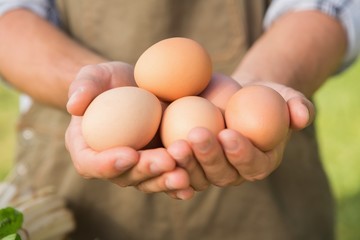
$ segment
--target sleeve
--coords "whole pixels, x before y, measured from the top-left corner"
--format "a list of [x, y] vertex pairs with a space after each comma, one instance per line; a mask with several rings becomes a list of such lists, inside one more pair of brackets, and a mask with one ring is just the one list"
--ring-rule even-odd
[[50, 4], [49, 1], [45, 0], [0, 0], [0, 16], [11, 10], [13, 10], [19, 8], [25, 8], [30, 10], [31, 11], [44, 18], [48, 18], [48, 9], [50, 8]]
[[264, 23], [264, 27], [265, 29], [269, 28], [272, 23], [282, 15], [287, 12], [291, 11], [314, 10], [320, 11], [339, 20], [343, 26], [347, 34], [348, 44], [347, 51], [341, 68], [341, 70], [352, 64], [360, 53], [360, 16], [359, 12], [360, 8], [360, 0], [309, 0], [305, 1], [291, 0], [273, 0], [265, 16]]

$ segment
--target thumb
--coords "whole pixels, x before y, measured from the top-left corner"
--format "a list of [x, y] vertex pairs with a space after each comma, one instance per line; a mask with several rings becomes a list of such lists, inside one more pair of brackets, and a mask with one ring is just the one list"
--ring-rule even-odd
[[295, 130], [300, 130], [308, 126], [314, 121], [315, 115], [315, 108], [312, 102], [306, 98], [301, 96], [297, 96], [297, 97], [290, 98], [287, 102], [289, 108], [290, 120], [290, 127]]
[[93, 99], [98, 95], [108, 89], [110, 74], [106, 71], [99, 65], [87, 65], [80, 70], [78, 74], [74, 80], [70, 85], [68, 94], [67, 111], [71, 114], [77, 116], [83, 115], [86, 109]]

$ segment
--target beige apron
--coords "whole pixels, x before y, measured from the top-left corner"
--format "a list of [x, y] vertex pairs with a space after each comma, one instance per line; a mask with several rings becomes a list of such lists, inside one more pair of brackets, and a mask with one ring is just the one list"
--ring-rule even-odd
[[[83, 180], [75, 171], [64, 145], [64, 133], [70, 118], [66, 113], [35, 103], [28, 113], [23, 116], [19, 125], [19, 142], [17, 165], [20, 173], [25, 176], [32, 187], [54, 185], [62, 196], [66, 197], [70, 206], [76, 215], [78, 227], [72, 239], [196, 239], [289, 240], [293, 239], [304, 240], [333, 240], [333, 203], [331, 193], [319, 159], [314, 130], [312, 126], [298, 133], [294, 133], [286, 151], [283, 163], [278, 170], [265, 180], [234, 187], [222, 188], [212, 187], [205, 191], [197, 193], [193, 199], [188, 201], [172, 200], [164, 194], [144, 194], [130, 187], [123, 189], [105, 181], [95, 180]], [[58, 5], [65, 28], [75, 39], [95, 51], [111, 59], [134, 63], [140, 54], [150, 45], [166, 37], [177, 36], [191, 37], [205, 46], [211, 54], [216, 70], [230, 74], [254, 39], [261, 33], [261, 23], [265, 8], [265, 2], [258, 0], [253, 1], [227, 0], [154, 0], [110, 1], [58, 0]]]

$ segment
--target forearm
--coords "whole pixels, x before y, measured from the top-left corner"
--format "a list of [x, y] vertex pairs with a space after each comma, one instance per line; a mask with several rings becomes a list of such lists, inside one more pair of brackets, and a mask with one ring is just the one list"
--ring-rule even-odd
[[317, 90], [326, 79], [338, 69], [345, 54], [347, 41], [345, 32], [339, 22], [332, 18], [324, 14], [314, 11], [297, 12], [288, 13], [277, 20], [259, 40], [254, 45], [245, 56], [242, 62], [233, 74], [234, 78], [240, 81], [247, 80], [245, 81], [262, 80], [276, 82], [286, 85], [300, 91], [309, 97]]
[[82, 47], [63, 33], [43, 19], [29, 11], [20, 9], [9, 12], [0, 18], [0, 73], [9, 83], [19, 90], [29, 95], [33, 98], [46, 104], [65, 109], [69, 84], [75, 77], [77, 73], [82, 66], [105, 61], [105, 59]]

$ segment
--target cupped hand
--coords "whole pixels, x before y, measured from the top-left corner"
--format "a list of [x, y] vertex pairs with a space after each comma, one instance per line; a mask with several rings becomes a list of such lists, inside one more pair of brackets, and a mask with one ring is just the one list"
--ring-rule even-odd
[[116, 87], [127, 86], [136, 86], [133, 73], [134, 69], [132, 65], [126, 63], [120, 62], [108, 62], [104, 63], [84, 66], [79, 72], [74, 80], [71, 84], [69, 88], [68, 95], [69, 99], [67, 105], [67, 109], [70, 114], [77, 116], [82, 116], [88, 106], [94, 98], [100, 94], [105, 91]]
[[242, 86], [253, 85], [263, 85], [272, 88], [278, 92], [284, 98], [287, 103], [289, 111], [290, 119], [290, 128], [293, 130], [300, 130], [306, 127], [311, 124], [314, 120], [315, 114], [315, 109], [313, 104], [310, 100], [306, 98], [304, 94], [292, 88], [278, 83], [267, 81], [255, 81], [251, 82], [248, 82]]
[[151, 143], [152, 149], [146, 149], [138, 151], [129, 147], [121, 146], [103, 151], [99, 152], [93, 150], [87, 145], [82, 135], [81, 128], [82, 116], [88, 106], [95, 97], [103, 92], [112, 88], [124, 86], [136, 86], [133, 76], [133, 67], [128, 64], [120, 62], [110, 62], [96, 65], [88, 65], [81, 69], [69, 89], [69, 100], [67, 106], [68, 112], [73, 115], [65, 135], [66, 146], [70, 154], [75, 168], [79, 174], [85, 178], [89, 178], [106, 179], [122, 187], [133, 186], [142, 191], [150, 193], [155, 192], [164, 192], [173, 198], [186, 199], [191, 198], [194, 192], [189, 183], [189, 177], [185, 170], [177, 166], [175, 161], [164, 148], [159, 147], [160, 143], [154, 139]]
[[[286, 101], [288, 106], [290, 118], [290, 127], [288, 135], [276, 146], [271, 150], [264, 152], [259, 149], [248, 139], [236, 131], [231, 129], [224, 129], [216, 136], [206, 129], [202, 128], [194, 128], [189, 134], [187, 140], [180, 140], [175, 142], [168, 147], [168, 151], [172, 157], [176, 160], [178, 165], [186, 169], [190, 176], [190, 183], [193, 188], [198, 191], [206, 189], [210, 185], [214, 185], [222, 187], [229, 186], [238, 185], [246, 181], [253, 181], [263, 179], [269, 175], [280, 165], [287, 142], [291, 134], [291, 130], [301, 130], [313, 122], [315, 112], [313, 104], [301, 93], [291, 88], [277, 83], [256, 81], [252, 83], [247, 82], [244, 86], [253, 84], [271, 87], [281, 94]], [[204, 97], [211, 96], [210, 101], [214, 100], [214, 94], [223, 94], [223, 89], [229, 89], [225, 86], [233, 86], [235, 80], [229, 77], [222, 75], [215, 75], [215, 79], [217, 88], [211, 90], [212, 94], [205, 93]]]

